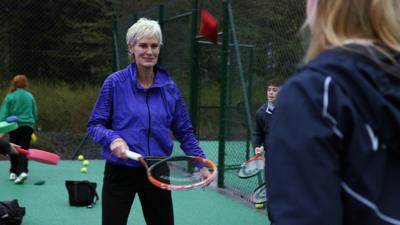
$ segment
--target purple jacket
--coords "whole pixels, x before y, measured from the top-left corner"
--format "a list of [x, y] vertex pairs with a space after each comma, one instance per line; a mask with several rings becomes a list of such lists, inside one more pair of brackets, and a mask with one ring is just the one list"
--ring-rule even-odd
[[87, 130], [90, 137], [96, 142], [103, 146], [102, 154], [106, 159], [118, 164], [130, 166], [140, 166], [140, 163], [130, 160], [126, 160], [120, 159], [112, 155], [109, 147], [112, 141], [118, 138], [123, 138], [128, 144], [130, 150], [138, 153], [144, 156], [170, 156], [173, 148], [173, 135], [181, 143], [181, 147], [186, 155], [191, 155], [205, 157], [194, 134], [190, 120], [184, 101], [177, 86], [171, 79], [169, 74], [160, 67], [156, 67], [156, 74], [152, 86], [148, 89], [144, 89], [136, 79], [136, 65], [133, 63], [124, 69], [116, 72], [108, 76], [104, 82], [91, 116], [90, 116]]

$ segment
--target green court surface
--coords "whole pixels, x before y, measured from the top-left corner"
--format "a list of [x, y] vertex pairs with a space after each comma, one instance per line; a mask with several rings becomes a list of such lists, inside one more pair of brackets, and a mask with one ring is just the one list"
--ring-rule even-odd
[[[0, 200], [6, 200], [17, 199], [22, 207], [26, 207], [26, 214], [23, 225], [94, 225], [101, 224], [101, 200], [93, 208], [79, 207], [70, 207], [68, 201], [68, 195], [65, 186], [65, 180], [89, 180], [98, 184], [97, 191], [101, 195], [102, 177], [104, 165], [104, 160], [90, 160], [87, 174], [79, 173], [83, 162], [66, 160], [62, 161], [56, 166], [48, 165], [30, 161], [29, 168], [29, 177], [23, 185], [17, 185], [8, 180], [9, 161], [5, 160], [0, 160], [0, 189]], [[173, 192], [175, 220], [175, 225], [243, 225], [247, 224], [256, 225], [264, 225], [269, 224], [267, 217], [264, 211], [250, 207], [242, 202], [219, 192], [215, 188], [211, 187], [204, 190], [193, 190], [189, 191]], [[140, 207], [140, 203], [138, 198], [136, 198], [131, 213], [128, 224], [145, 225], [144, 219]], [[44, 185], [33, 185], [39, 181], [45, 181]]]

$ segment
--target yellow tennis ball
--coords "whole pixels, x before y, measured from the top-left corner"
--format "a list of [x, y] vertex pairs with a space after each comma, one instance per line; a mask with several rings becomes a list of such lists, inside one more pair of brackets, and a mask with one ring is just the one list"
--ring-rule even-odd
[[78, 158], [78, 160], [84, 160], [84, 156], [83, 155], [79, 155]]
[[82, 169], [81, 167], [81, 173], [87, 173], [88, 169], [87, 171], [87, 167], [83, 167]]
[[37, 137], [35, 133], [32, 133], [31, 138], [30, 144], [32, 144], [36, 142], [37, 141]]
[[84, 160], [83, 162], [83, 166], [88, 166], [89, 165], [89, 161], [88, 160]]
[[262, 203], [259, 203], [255, 204], [255, 206], [257, 209], [261, 209], [265, 207], [266, 206]]

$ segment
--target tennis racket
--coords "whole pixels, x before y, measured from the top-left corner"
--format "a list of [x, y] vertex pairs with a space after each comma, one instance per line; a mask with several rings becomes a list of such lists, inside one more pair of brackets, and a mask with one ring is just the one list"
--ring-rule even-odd
[[17, 122], [13, 122], [1, 121], [0, 124], [0, 132], [1, 134], [6, 133], [7, 133], [14, 130], [18, 128], [18, 126]]
[[[200, 157], [192, 156], [176, 156], [164, 158], [156, 157], [144, 157], [137, 153], [128, 150], [127, 155], [128, 158], [138, 161], [146, 168], [148, 179], [153, 185], [162, 189], [171, 190], [189, 190], [209, 185], [215, 178], [217, 173], [217, 169], [215, 164], [209, 160]], [[208, 169], [209, 173], [207, 177], [204, 177], [201, 170], [205, 171], [204, 167]], [[149, 166], [147, 162], [160, 160]]]
[[261, 203], [265, 203], [267, 200], [267, 192], [265, 183], [264, 183], [260, 185], [251, 193], [250, 199], [253, 203], [257, 204]]
[[245, 161], [240, 167], [237, 174], [239, 178], [249, 178], [254, 176], [261, 172], [264, 169], [265, 165], [265, 159], [263, 155], [258, 153], [251, 158]]
[[20, 155], [21, 154], [26, 155], [28, 159], [43, 163], [55, 165], [59, 163], [60, 158], [61, 157], [56, 154], [52, 153], [42, 150], [38, 149], [32, 149], [26, 150], [16, 146], [14, 146], [14, 147]]

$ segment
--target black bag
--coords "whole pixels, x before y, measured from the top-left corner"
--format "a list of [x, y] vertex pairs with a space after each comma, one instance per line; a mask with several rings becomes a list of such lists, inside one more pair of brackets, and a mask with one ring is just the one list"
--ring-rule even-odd
[[22, 223], [23, 217], [25, 214], [25, 209], [24, 207], [20, 207], [18, 203], [18, 200], [14, 199], [10, 201], [0, 201], [0, 225], [19, 225]]
[[67, 180], [65, 183], [69, 196], [69, 204], [72, 206], [86, 206], [90, 208], [97, 202], [99, 198], [97, 193], [96, 190], [97, 184], [86, 180], [82, 181], [74, 181]]

